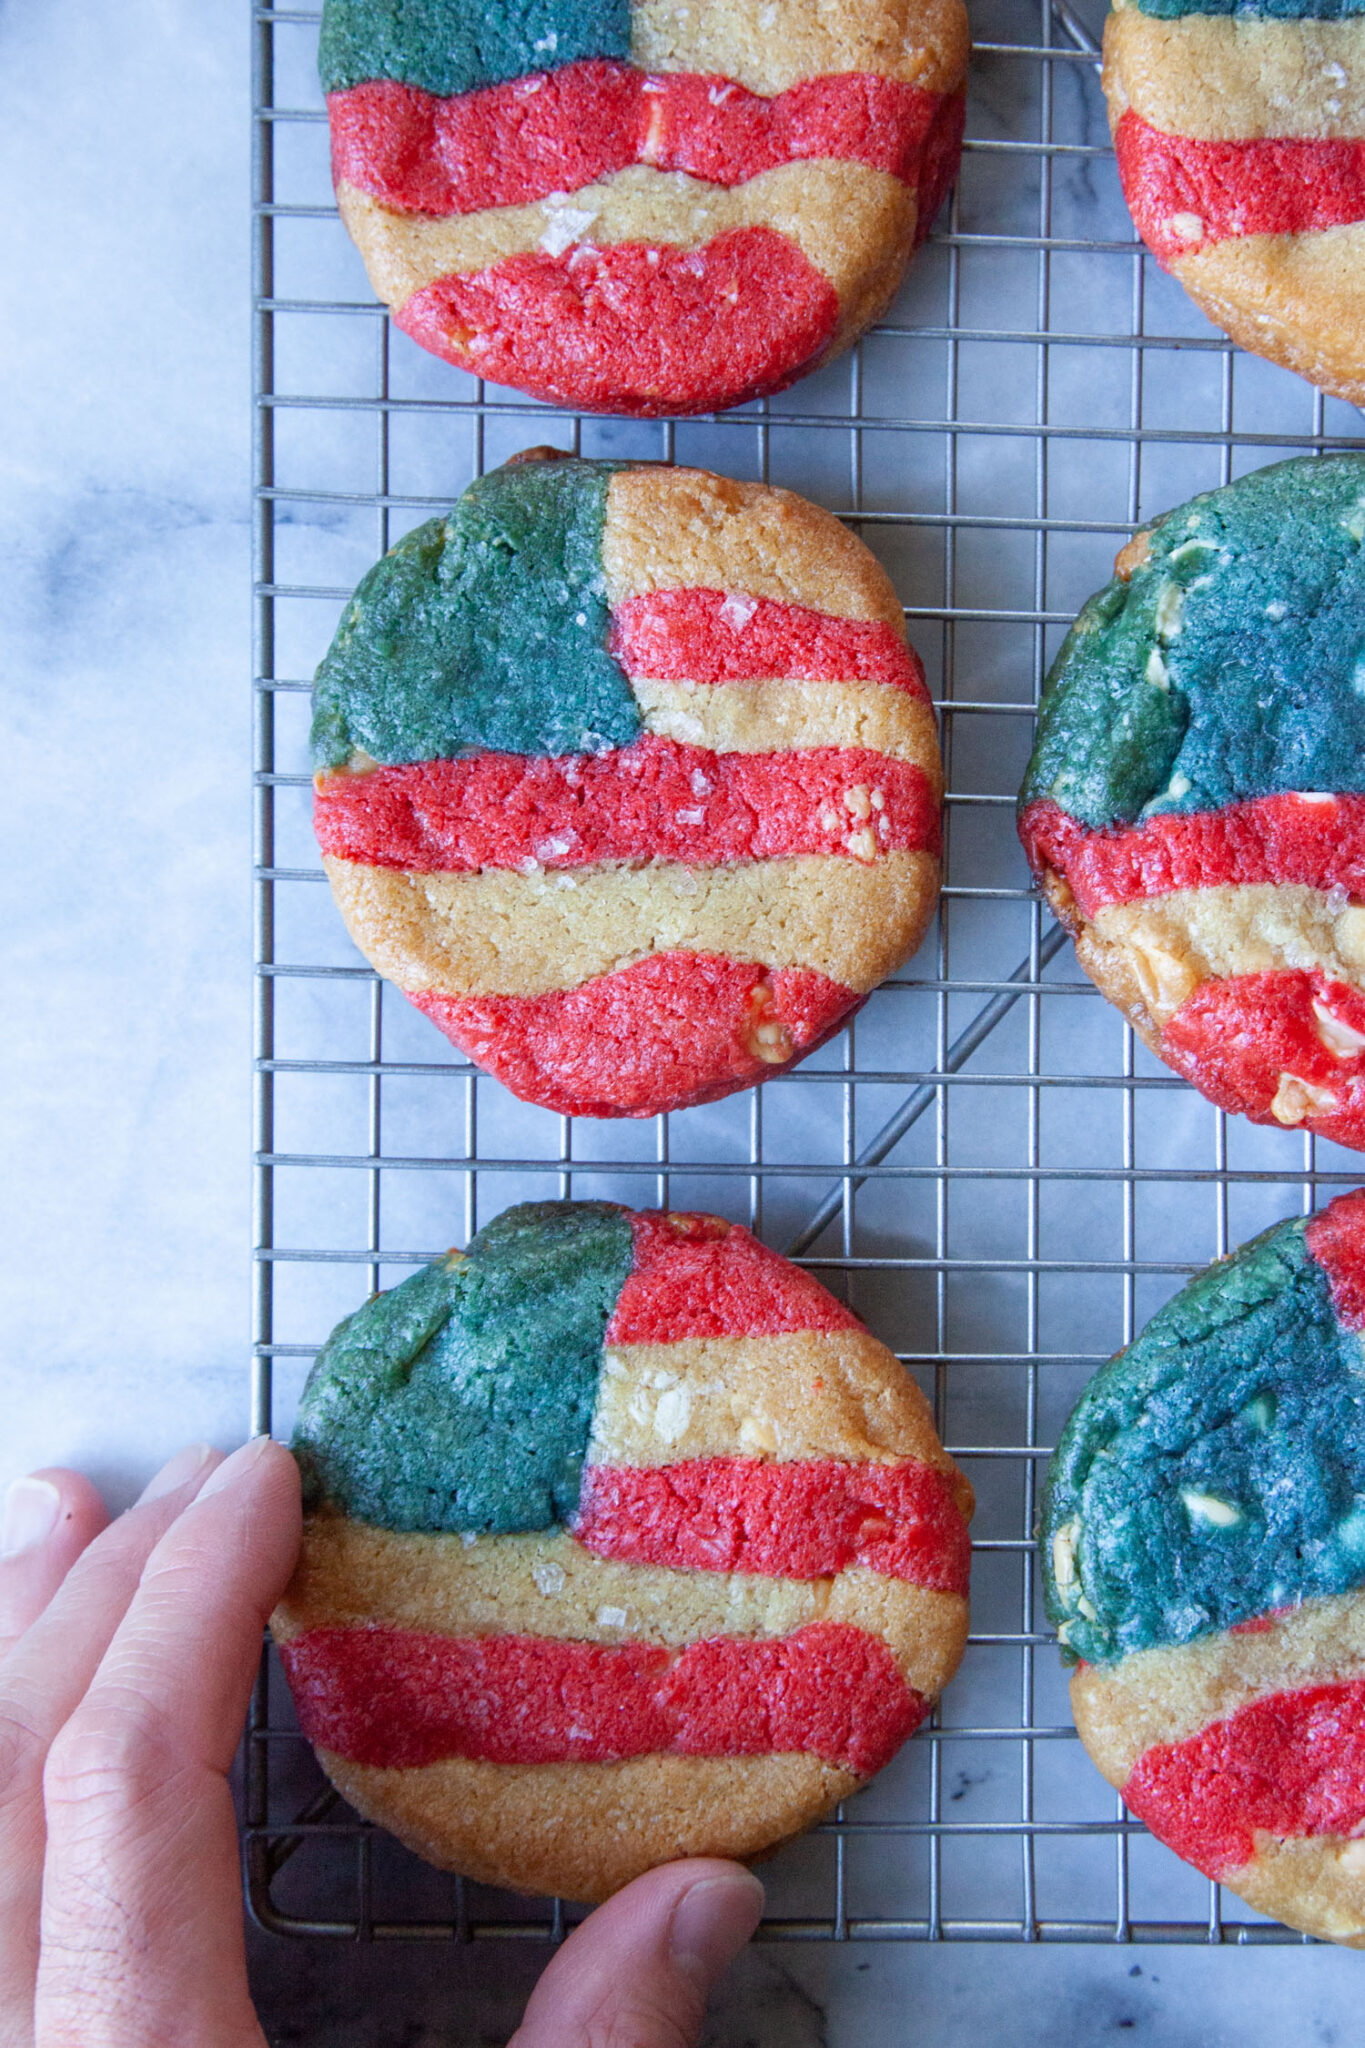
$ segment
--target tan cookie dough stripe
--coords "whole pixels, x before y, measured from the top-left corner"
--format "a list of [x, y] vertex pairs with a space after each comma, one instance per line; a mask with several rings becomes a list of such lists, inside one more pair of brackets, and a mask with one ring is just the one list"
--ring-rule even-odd
[[764, 225], [788, 237], [833, 286], [839, 299], [839, 324], [830, 352], [878, 316], [893, 295], [914, 240], [916, 195], [892, 174], [856, 163], [819, 160], [783, 165], [730, 189], [638, 164], [563, 198], [440, 218], [393, 210], [342, 180], [336, 189], [340, 212], [378, 295], [398, 311], [414, 293], [446, 276], [474, 273], [513, 256], [546, 248], [558, 252], [577, 240], [604, 247], [624, 241], [695, 248], [730, 230]]
[[1320, 387], [1355, 404], [1365, 406], [1365, 222], [1288, 235], [1233, 237], [1174, 262], [1172, 271], [1204, 313], [1240, 345], [1292, 369]]
[[1164, 133], [1210, 140], [1253, 140], [1265, 138], [1355, 139], [1365, 135], [1365, 17], [1339, 21], [1265, 20], [1193, 15], [1167, 22], [1128, 7], [1111, 15], [1105, 30], [1105, 86], [1114, 125], [1127, 108]]
[[1124, 1012], [1154, 1050], [1163, 1028], [1180, 1006], [1205, 980], [1287, 969], [1314, 971], [1359, 987], [1365, 979], [1365, 907], [1350, 905], [1335, 909], [1324, 892], [1299, 884], [1221, 885], [1203, 890], [1178, 891], [1133, 903], [1103, 907], [1092, 922], [1081, 917], [1066, 885], [1050, 872], [1043, 884], [1054, 911], [1073, 933], [1079, 963], [1104, 994]]
[[281, 1644], [307, 1629], [380, 1623], [448, 1636], [511, 1634], [609, 1644], [640, 1641], [677, 1649], [721, 1635], [746, 1639], [778, 1639], [814, 1622], [839, 1622], [879, 1634], [913, 1688], [936, 1697], [956, 1668], [966, 1639], [966, 1599], [853, 1567], [834, 1578], [806, 1581], [627, 1564], [598, 1558], [562, 1530], [464, 1540], [460, 1535], [395, 1533], [337, 1516], [308, 1518], [298, 1570], [271, 1624]]
[[1258, 1830], [1256, 1860], [1231, 1872], [1224, 1883], [1257, 1911], [1322, 1938], [1357, 1948], [1365, 1947], [1365, 1842], [1333, 1835], [1280, 1839]]
[[905, 640], [904, 612], [886, 572], [850, 530], [826, 510], [781, 488], [719, 477], [695, 469], [654, 467], [622, 471], [611, 478], [601, 547], [609, 606], [616, 608], [631, 597], [677, 587], [699, 587], [798, 604], [844, 618], [887, 623]]
[[633, 678], [630, 683], [649, 732], [684, 744], [726, 753], [760, 753], [828, 747], [865, 748], [921, 766], [936, 796], [941, 795], [942, 775], [932, 706], [904, 690], [883, 684], [772, 680], [715, 685]]
[[1115, 1666], [1081, 1666], [1071, 1680], [1071, 1701], [1079, 1733], [1100, 1771], [1116, 1787], [1126, 1783], [1141, 1754], [1155, 1744], [1183, 1741], [1264, 1694], [1365, 1676], [1365, 1591], [1352, 1594], [1312, 1600], [1258, 1632], [1223, 1632], [1185, 1645], [1137, 1652]]
[[933, 912], [938, 863], [927, 853], [891, 851], [868, 863], [836, 856], [800, 856], [725, 867], [693, 868], [663, 862], [643, 868], [596, 866], [526, 875], [507, 871], [412, 874], [325, 857], [324, 864], [350, 935], [379, 972], [409, 993], [533, 996], [573, 987], [654, 954], [679, 951], [712, 953], [773, 968], [808, 968], [860, 993], [868, 992], [911, 956]]
[[[859, 1778], [813, 1757], [786, 1754], [716, 1759], [658, 1755], [609, 1764], [502, 1765], [458, 1759], [406, 1770], [362, 1766], [319, 1748], [321, 1767], [357, 1811], [380, 1822], [436, 1867], [457, 1868], [475, 1880], [596, 1902], [651, 1866], [687, 1854], [744, 1858], [800, 1832], [859, 1787]], [[502, 1844], [502, 1857], [490, 1854], [491, 1843]]]
[[724, 4], [706, 4], [706, 0], [637, 0], [632, 9], [632, 61], [646, 70], [703, 72], [731, 78], [753, 92], [772, 96], [807, 78], [854, 70], [910, 82], [930, 91], [945, 92], [957, 88], [965, 74], [969, 45], [967, 19], [960, 0], [783, 0], [780, 8], [768, 0], [724, 0]]
[[955, 1468], [937, 1438], [928, 1402], [911, 1376], [882, 1344], [862, 1330], [804, 1331], [739, 1339], [692, 1339], [666, 1344], [615, 1345], [606, 1349], [589, 1446], [590, 1463], [656, 1467], [687, 1460], [740, 1455], [772, 1461], [811, 1459], [890, 1462], [909, 1457], [950, 1474]]

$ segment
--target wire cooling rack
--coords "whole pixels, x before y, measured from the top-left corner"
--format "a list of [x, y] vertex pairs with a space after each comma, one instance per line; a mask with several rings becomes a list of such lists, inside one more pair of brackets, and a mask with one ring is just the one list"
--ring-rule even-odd
[[[1301, 1136], [1228, 1122], [1157, 1065], [1091, 989], [1030, 889], [1011, 821], [1041, 677], [1069, 620], [1139, 520], [1284, 454], [1358, 443], [1358, 414], [1228, 345], [1135, 244], [1109, 147], [1095, 60], [1104, 0], [972, 0], [976, 50], [960, 186], [887, 320], [849, 355], [778, 399], [712, 420], [642, 423], [571, 417], [476, 382], [420, 353], [382, 316], [335, 214], [315, 61], [317, 12], [254, 4], [257, 1150], [254, 1428], [287, 1432], [309, 1360], [335, 1320], [517, 1199], [575, 1195], [718, 1210], [803, 1259], [893, 1346], [933, 1399], [942, 1435], [976, 1484], [972, 1645], [934, 1720], [855, 1802], [768, 1865], [769, 1938], [1295, 1941], [1179, 1863], [1128, 1816], [1075, 1741], [1057, 1651], [1042, 1617], [1032, 1535], [1040, 1466], [1083, 1382], [1193, 1270], [1269, 1223], [1358, 1178], [1353, 1156]], [[799, 489], [849, 519], [894, 575], [941, 713], [948, 779], [946, 888], [932, 937], [834, 1045], [758, 1092], [648, 1122], [573, 1122], [520, 1104], [475, 1072], [359, 960], [330, 904], [309, 827], [308, 682], [347, 596], [375, 556], [518, 448], [546, 441], [584, 453], [673, 458]], [[292, 1721], [287, 1688], [267, 1663], [252, 1706], [245, 1775], [248, 1900], [261, 1925], [292, 1936], [556, 1939], [568, 1923], [562, 1906], [511, 1898], [427, 1870], [328, 1791]]]

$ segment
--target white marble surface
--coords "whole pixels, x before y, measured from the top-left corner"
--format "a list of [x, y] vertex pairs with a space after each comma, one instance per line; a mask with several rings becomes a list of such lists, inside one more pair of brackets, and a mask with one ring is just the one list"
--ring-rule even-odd
[[[0, 0], [0, 147], [11, 201], [0, 216], [6, 246], [3, 635], [12, 795], [4, 813], [9, 975], [1, 1011], [6, 1109], [4, 1357], [0, 1358], [0, 1481], [40, 1461], [80, 1463], [122, 1501], [174, 1445], [196, 1436], [229, 1444], [244, 1428], [249, 1264], [249, 738], [247, 238], [247, 5], [230, 0]], [[1171, 2048], [1265, 2048], [1355, 2040], [1365, 1958], [1329, 1949], [1219, 1950], [888, 1946], [757, 1950], [734, 1975], [710, 2028], [712, 2048], [783, 2042], [785, 2048], [958, 2048], [1002, 2039], [1026, 2048], [1136, 2039]], [[253, 1970], [271, 2041], [358, 2048], [504, 2041], [540, 1956], [536, 1949], [340, 1949], [253, 1939]]]

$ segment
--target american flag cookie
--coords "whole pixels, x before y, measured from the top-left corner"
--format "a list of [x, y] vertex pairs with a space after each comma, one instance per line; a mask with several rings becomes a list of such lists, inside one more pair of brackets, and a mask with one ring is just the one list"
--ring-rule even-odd
[[1074, 1672], [1070, 1690], [1078, 1731], [1097, 1766], [1160, 1841], [1261, 1912], [1323, 1938], [1365, 1948], [1365, 1191], [1352, 1192], [1316, 1215], [1283, 1222], [1197, 1277], [1090, 1383], [1064, 1431], [1047, 1476], [1040, 1533], [1047, 1606]]
[[522, 1097], [568, 1114], [641, 1116], [722, 1096], [781, 1070], [827, 1039], [917, 947], [938, 897], [940, 767], [933, 711], [889, 580], [869, 552], [831, 515], [784, 491], [660, 465], [582, 461], [537, 451], [471, 485], [450, 514], [410, 532], [363, 581], [318, 672], [314, 703], [315, 825], [336, 900], [360, 950], [469, 1056]]
[[781, 389], [849, 345], [887, 306], [953, 180], [960, 155], [968, 32], [962, 0], [508, 0], [324, 0], [320, 52], [340, 212], [379, 296], [412, 339], [470, 373], [570, 407], [642, 416], [723, 409]]
[[272, 1623], [304, 1733], [345, 1798], [437, 1865], [510, 1887], [598, 1900], [654, 1864], [688, 1854], [760, 1855], [815, 1821], [885, 1765], [923, 1718], [960, 1661], [966, 1634], [971, 1487], [941, 1447], [924, 1397], [893, 1355], [816, 1282], [739, 1228], [707, 1215], [640, 1213], [590, 1202], [525, 1204], [341, 1323], [318, 1356], [303, 1396], [293, 1447], [304, 1472], [306, 1517], [301, 1563]]
[[1104, 79], [1123, 190], [1139, 232], [1162, 266], [1176, 276], [1203, 312], [1242, 346], [1300, 373], [1317, 386], [1360, 405], [1365, 399], [1365, 9], [1359, 0], [1117, 0], [1106, 27]]
[[1114, 580], [1085, 605], [1046, 682], [1036, 745], [1020, 800], [1020, 836], [1053, 910], [1074, 934], [1079, 963], [1156, 1054], [1221, 1108], [1365, 1149], [1365, 455], [1297, 459], [1255, 472], [1164, 515], [1121, 550]]

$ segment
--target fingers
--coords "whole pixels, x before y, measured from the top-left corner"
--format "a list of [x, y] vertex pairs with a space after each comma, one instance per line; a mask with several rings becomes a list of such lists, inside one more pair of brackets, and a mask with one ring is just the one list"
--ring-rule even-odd
[[666, 1865], [639, 1878], [598, 1909], [572, 1935], [541, 1977], [510, 2048], [600, 2048], [608, 2042], [631, 2048], [692, 2048], [700, 2033], [710, 1991], [756, 1929], [765, 1902], [762, 1886], [753, 1875], [736, 1864], [707, 1858]]
[[[86, 1545], [28, 1629], [13, 1642], [0, 1668], [0, 2043], [26, 2045], [31, 2037], [45, 1835], [41, 1776], [49, 1745], [83, 1695], [135, 1591], [143, 1566], [155, 1545], [219, 1459], [206, 1445], [179, 1454], [155, 1477], [139, 1504]], [[38, 1546], [18, 1555], [18, 1581], [55, 1575]], [[48, 1540], [60, 1549], [66, 1538], [60, 1517]]]
[[51, 1745], [44, 1782], [47, 1835], [35, 2035], [40, 2048], [140, 2048], [171, 2040], [190, 2048], [238, 2048], [261, 2039], [247, 1993], [235, 1826], [226, 1779], [258, 1659], [263, 1623], [291, 1575], [300, 1539], [299, 1483], [293, 1459], [279, 1446], [258, 1438], [214, 1470], [148, 1559], [135, 1595], [84, 1697]]
[[80, 1474], [53, 1467], [14, 1482], [6, 1496], [0, 1531], [0, 1659], [13, 1641], [43, 1612], [82, 1550], [108, 1525], [108, 1516], [97, 1490]]

